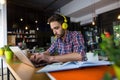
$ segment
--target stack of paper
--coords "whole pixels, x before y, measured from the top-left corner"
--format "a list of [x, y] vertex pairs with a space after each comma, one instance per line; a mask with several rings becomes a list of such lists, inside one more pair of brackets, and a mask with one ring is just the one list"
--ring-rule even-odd
[[37, 71], [37, 73], [46, 72], [58, 71], [63, 70], [76, 69], [77, 68], [86, 67], [99, 66], [107, 65], [111, 65], [112, 63], [108, 61], [97, 61], [93, 62], [85, 61], [73, 61], [73, 62], [59, 63], [55, 63], [48, 65], [47, 65], [41, 69]]

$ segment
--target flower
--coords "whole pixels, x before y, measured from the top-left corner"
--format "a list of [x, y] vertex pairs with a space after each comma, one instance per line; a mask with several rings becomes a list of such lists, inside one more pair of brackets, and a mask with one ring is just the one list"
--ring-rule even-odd
[[102, 42], [100, 44], [100, 48], [105, 52], [108, 57], [110, 61], [114, 62], [114, 64], [120, 67], [120, 43], [117, 39], [117, 41], [113, 39], [115, 38], [108, 33], [110, 32], [106, 32], [103, 34], [101, 34]]

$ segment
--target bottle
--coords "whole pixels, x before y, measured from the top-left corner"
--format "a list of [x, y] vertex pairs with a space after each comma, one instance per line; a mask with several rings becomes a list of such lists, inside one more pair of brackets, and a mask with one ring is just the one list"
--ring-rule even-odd
[[26, 49], [27, 47], [26, 46], [25, 39], [23, 39], [22, 44], [22, 49]]

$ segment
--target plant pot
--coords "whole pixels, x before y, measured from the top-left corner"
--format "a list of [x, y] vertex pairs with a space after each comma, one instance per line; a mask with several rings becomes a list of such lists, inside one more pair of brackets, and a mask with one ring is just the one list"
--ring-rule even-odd
[[10, 51], [5, 51], [4, 54], [5, 52], [5, 56], [6, 60], [12, 60], [13, 58], [13, 53]]
[[3, 56], [4, 55], [4, 51], [1, 47], [0, 49], [0, 56]]
[[115, 72], [117, 79], [118, 80], [120, 80], [120, 66], [114, 65], [113, 65]]

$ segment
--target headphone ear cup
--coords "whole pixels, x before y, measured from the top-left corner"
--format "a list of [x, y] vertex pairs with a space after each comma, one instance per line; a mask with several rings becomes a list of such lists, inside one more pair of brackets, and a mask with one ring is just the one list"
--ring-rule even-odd
[[68, 24], [65, 22], [62, 24], [62, 28], [65, 30], [68, 28]]
[[68, 28], [67, 20], [65, 16], [64, 15], [60, 15], [64, 18], [64, 22], [62, 24], [62, 29], [64, 29], [64, 30]]

